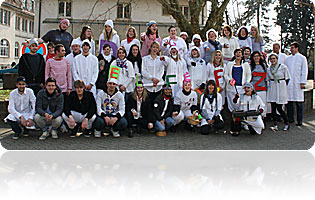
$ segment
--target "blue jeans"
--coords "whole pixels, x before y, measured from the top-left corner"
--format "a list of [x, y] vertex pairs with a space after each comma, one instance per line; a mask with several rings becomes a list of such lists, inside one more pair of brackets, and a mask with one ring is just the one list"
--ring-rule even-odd
[[165, 120], [165, 126], [163, 126], [163, 125], [160, 121], [156, 121], [155, 123], [155, 127], [156, 131], [164, 131], [168, 129], [172, 126], [173, 126], [175, 122], [173, 118], [171, 117], [167, 117]]
[[289, 121], [294, 121], [295, 110], [294, 107], [294, 103], [296, 104], [297, 114], [297, 121], [298, 123], [302, 123], [303, 115], [303, 102], [295, 102], [289, 101], [287, 105], [287, 113]]
[[[128, 125], [127, 121], [123, 116], [121, 119], [116, 121], [116, 123], [112, 127], [114, 131], [120, 131], [124, 130], [127, 126]], [[109, 127], [111, 126], [107, 126], [105, 122], [104, 118], [100, 117], [97, 117], [94, 123], [94, 128], [98, 131], [100, 131], [102, 128]]]

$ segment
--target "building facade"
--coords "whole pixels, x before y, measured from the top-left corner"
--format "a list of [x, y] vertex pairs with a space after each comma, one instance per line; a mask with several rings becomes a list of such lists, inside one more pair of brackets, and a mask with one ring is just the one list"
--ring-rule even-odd
[[[172, 16], [166, 13], [161, 4], [154, 0], [139, 0], [135, 1], [125, 0], [101, 0], [97, 1], [85, 0], [38, 0], [36, 3], [36, 8], [35, 27], [35, 36], [40, 37], [50, 30], [58, 28], [60, 19], [67, 18], [71, 21], [70, 27], [68, 30], [75, 38], [79, 36], [82, 26], [87, 25], [91, 25], [96, 44], [98, 44], [99, 35], [101, 34], [104, 28], [104, 24], [107, 19], [110, 19], [114, 21], [114, 28], [119, 34], [121, 40], [126, 38], [125, 33], [129, 25], [136, 27], [139, 39], [139, 33], [146, 31], [146, 23], [151, 20], [157, 21], [159, 29], [159, 34], [163, 37], [168, 35], [167, 30], [170, 25], [176, 23]], [[180, 0], [182, 12], [189, 19], [189, 9], [187, 0]], [[201, 22], [206, 20], [206, 14], [200, 16]], [[203, 13], [207, 13], [205, 8]]]
[[4, 0], [1, 5], [0, 16], [1, 17], [0, 24], [0, 69], [10, 67], [11, 63], [14, 62], [18, 63], [19, 57], [21, 56], [22, 44], [25, 40], [34, 37], [35, 0]]

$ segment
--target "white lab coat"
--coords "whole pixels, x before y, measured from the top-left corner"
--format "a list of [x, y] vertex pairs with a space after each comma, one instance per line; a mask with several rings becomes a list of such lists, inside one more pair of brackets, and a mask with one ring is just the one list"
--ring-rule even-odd
[[[122, 85], [126, 87], [126, 92], [129, 93], [134, 91], [135, 85], [135, 74], [133, 66], [131, 62], [127, 60], [126, 62], [127, 68], [121, 68], [120, 73], [118, 80], [118, 85]], [[116, 66], [118, 65], [115, 59], [111, 65]]]
[[[194, 90], [198, 88], [202, 83], [206, 83], [207, 79], [207, 71], [206, 62], [202, 59], [200, 57], [198, 58], [193, 58], [189, 57], [187, 63], [187, 65], [188, 71], [191, 77], [191, 81], [192, 89]], [[193, 67], [192, 62], [196, 62], [196, 66], [194, 66]]]
[[217, 94], [217, 98], [213, 100], [212, 105], [206, 97], [204, 103], [203, 100], [204, 94], [202, 94], [200, 100], [200, 104], [201, 114], [203, 118], [201, 124], [201, 126], [206, 125], [208, 125], [207, 120], [212, 120], [216, 113], [220, 118], [222, 121], [223, 119], [220, 113], [222, 108], [222, 97], [218, 92]]
[[[222, 51], [224, 59], [225, 58], [231, 59], [234, 55], [234, 50], [240, 47], [239, 46], [238, 38], [237, 38], [233, 36], [229, 39], [228, 39], [225, 37], [221, 37], [220, 40], [219, 40], [222, 46]], [[224, 48], [224, 44], [228, 44], [229, 47], [228, 48]]]
[[8, 110], [9, 114], [4, 120], [5, 122], [8, 120], [15, 121], [19, 121], [19, 119], [22, 115], [26, 120], [30, 119], [34, 119], [33, 118], [35, 114], [35, 106], [36, 98], [32, 89], [28, 88], [25, 88], [25, 90], [23, 94], [19, 94], [17, 88], [10, 93]]
[[290, 80], [287, 88], [288, 90], [288, 101], [301, 102], [305, 101], [304, 100], [304, 92], [301, 88], [301, 84], [306, 84], [307, 82], [308, 67], [306, 57], [300, 54], [301, 53], [296, 53], [298, 54], [288, 56], [286, 60], [286, 64], [288, 68], [290, 75]]
[[187, 72], [187, 67], [186, 63], [184, 59], [178, 60], [177, 62], [173, 59], [169, 57], [165, 57], [166, 63], [167, 63], [166, 70], [166, 76], [169, 75], [176, 75], [176, 77], [169, 78], [169, 82], [177, 82], [177, 84], [171, 85], [173, 93], [173, 96], [175, 96], [179, 90], [181, 90], [183, 87], [184, 74]]
[[96, 88], [95, 84], [98, 77], [99, 70], [97, 57], [91, 54], [87, 56], [83, 56], [82, 54], [75, 56], [73, 63], [73, 77], [74, 81], [78, 80], [82, 80], [85, 84], [87, 86], [90, 84], [94, 85], [90, 91], [93, 93], [94, 97], [96, 97]]
[[214, 65], [210, 63], [208, 63], [207, 66], [207, 81], [210, 80], [214, 80], [216, 83], [217, 87], [221, 87], [223, 90], [224, 91], [220, 91], [220, 93], [222, 97], [222, 105], [226, 104], [225, 103], [226, 92], [225, 90], [226, 82], [224, 78], [224, 67], [226, 66], [219, 66], [215, 68], [214, 69]]
[[[271, 72], [271, 68], [270, 66], [267, 70], [267, 76], [268, 86], [269, 84], [267, 91], [267, 102], [274, 102], [278, 104], [287, 104], [287, 89], [286, 80], [288, 80], [290, 79], [290, 75], [287, 66], [281, 63], [276, 74], [278, 78], [278, 81], [274, 81], [274, 77]], [[283, 79], [284, 80], [279, 80], [279, 79]]]
[[[238, 105], [239, 103], [239, 110], [247, 111], [249, 110], [253, 110], [264, 109], [265, 105], [262, 100], [259, 96], [254, 94], [255, 95], [250, 96], [244, 95], [240, 95], [240, 97], [237, 102]], [[259, 134], [261, 134], [262, 130], [263, 128], [264, 130], [264, 123], [261, 116], [260, 114], [257, 119], [253, 121], [248, 119], [253, 117], [248, 117], [247, 120], [244, 120], [245, 123], [252, 126], [255, 131]]]

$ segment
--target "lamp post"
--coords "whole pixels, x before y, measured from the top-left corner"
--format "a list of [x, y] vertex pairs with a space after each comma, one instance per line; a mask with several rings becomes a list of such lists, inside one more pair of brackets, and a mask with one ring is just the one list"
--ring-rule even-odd
[[[314, 19], [314, 28], [315, 30], [315, 8], [314, 4], [304, 2], [300, 0], [295, 0], [294, 3], [296, 5], [298, 5], [302, 7], [304, 4], [304, 6], [308, 6], [312, 8], [313, 15]], [[314, 38], [314, 45], [313, 60], [314, 58], [313, 67], [314, 76], [313, 79], [313, 89], [315, 86], [315, 37]], [[315, 35], [315, 31], [314, 30], [314, 35]]]

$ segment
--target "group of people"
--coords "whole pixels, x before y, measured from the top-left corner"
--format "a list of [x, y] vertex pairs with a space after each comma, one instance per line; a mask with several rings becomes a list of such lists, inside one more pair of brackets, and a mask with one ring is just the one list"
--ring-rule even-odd
[[[203, 42], [200, 35], [194, 33], [191, 43], [187, 42], [189, 35], [183, 31], [177, 37], [176, 26], [170, 26], [168, 30], [169, 36], [163, 39], [159, 36], [157, 23], [153, 21], [147, 22], [147, 31], [141, 34], [138, 41], [135, 27], [128, 27], [125, 40], [120, 41], [112, 20], [106, 20], [103, 33], [99, 36], [99, 55], [95, 56], [96, 44], [92, 36], [91, 26], [84, 26], [79, 37], [75, 39], [66, 31], [70, 24], [69, 20], [61, 19], [58, 30], [51, 30], [42, 37], [28, 41], [30, 52], [22, 55], [19, 62], [18, 77], [16, 84], [17, 88], [11, 92], [9, 100], [9, 114], [6, 120], [14, 132], [12, 139], [17, 139], [22, 135], [27, 136], [29, 129], [41, 128], [42, 133], [39, 139], [43, 140], [49, 137], [58, 138], [58, 130], [69, 132], [70, 137], [76, 137], [80, 128], [84, 136], [89, 137], [93, 134], [97, 137], [101, 137], [104, 128], [109, 128], [114, 137], [119, 137], [122, 130], [128, 127], [128, 136], [133, 137], [138, 128], [145, 128], [155, 132], [157, 136], [166, 136], [168, 131], [176, 131], [177, 126], [183, 121], [187, 130], [194, 131], [199, 126], [202, 134], [208, 134], [223, 128], [225, 123], [221, 113], [224, 106], [232, 113], [231, 136], [237, 136], [242, 129], [249, 130], [251, 134], [260, 134], [265, 127], [263, 119], [270, 112], [274, 123], [272, 129], [278, 132], [279, 113], [285, 124], [283, 130], [287, 131], [294, 120], [294, 104], [297, 108], [297, 126], [302, 125], [304, 95], [303, 90], [306, 84], [308, 67], [306, 58], [299, 53], [299, 45], [296, 41], [290, 45], [291, 56], [287, 56], [280, 52], [280, 43], [274, 43], [272, 53], [267, 56], [264, 52], [264, 42], [256, 26], [252, 26], [250, 30], [242, 26], [234, 37], [230, 26], [224, 25], [220, 39], [217, 30], [211, 29], [205, 34], [207, 39]], [[37, 52], [38, 43], [47, 42], [48, 54], [45, 58]], [[282, 108], [287, 105], [287, 114]]]

